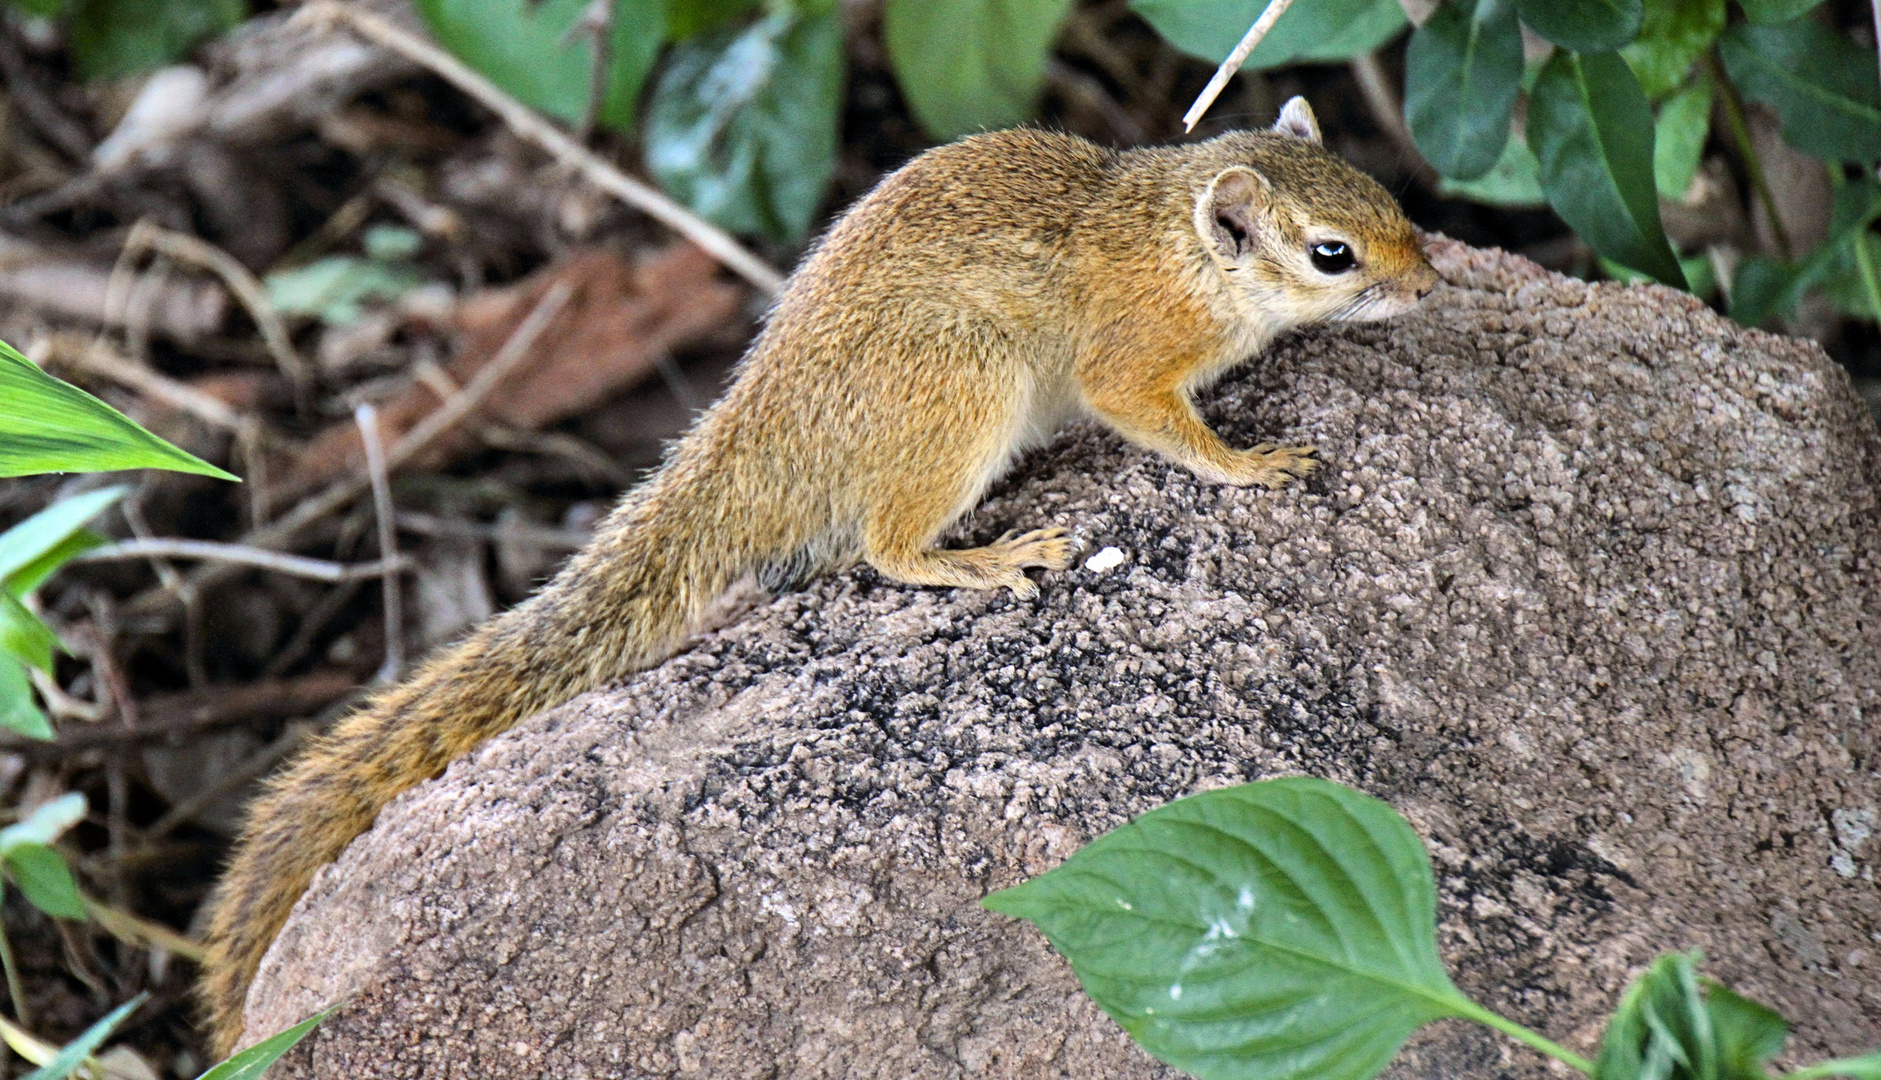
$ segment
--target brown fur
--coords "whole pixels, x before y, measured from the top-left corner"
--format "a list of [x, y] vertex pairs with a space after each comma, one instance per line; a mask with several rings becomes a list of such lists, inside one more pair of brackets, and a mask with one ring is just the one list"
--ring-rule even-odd
[[[1314, 468], [1311, 447], [1228, 448], [1198, 417], [1189, 395], [1284, 331], [1313, 321], [1381, 317], [1409, 309], [1436, 281], [1411, 227], [1385, 191], [1320, 148], [1303, 101], [1283, 118], [1283, 133], [1240, 133], [1186, 146], [1115, 153], [1068, 136], [1021, 130], [975, 137], [924, 154], [885, 180], [834, 226], [793, 277], [725, 397], [702, 417], [657, 476], [614, 511], [592, 541], [538, 594], [427, 662], [407, 683], [378, 695], [298, 758], [258, 801], [216, 899], [204, 992], [218, 1049], [238, 1041], [247, 991], [262, 957], [317, 868], [335, 859], [391, 799], [521, 719], [652, 664], [685, 639], [712, 600], [750, 574], [770, 585], [861, 559], [898, 582], [1036, 592], [1026, 568], [1064, 569], [1074, 552], [1064, 528], [1047, 528], [969, 550], [940, 549], [935, 543], [1023, 448], [1041, 442], [1067, 417], [1082, 411], [1209, 480], [1276, 487]], [[1337, 277], [1315, 272], [1306, 249], [1329, 238], [1351, 244], [1361, 266]]]

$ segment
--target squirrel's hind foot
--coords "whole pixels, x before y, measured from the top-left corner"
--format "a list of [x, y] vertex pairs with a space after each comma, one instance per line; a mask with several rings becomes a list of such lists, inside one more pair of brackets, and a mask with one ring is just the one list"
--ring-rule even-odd
[[1318, 467], [1317, 448], [1313, 446], [1278, 446], [1274, 444], [1262, 444], [1247, 450], [1234, 452], [1234, 473], [1228, 478], [1230, 483], [1242, 486], [1259, 486], [1276, 489], [1310, 474]]

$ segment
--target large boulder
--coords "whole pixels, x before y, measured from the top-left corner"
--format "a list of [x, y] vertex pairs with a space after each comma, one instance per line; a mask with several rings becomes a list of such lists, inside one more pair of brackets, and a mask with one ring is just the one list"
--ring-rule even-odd
[[[1207, 397], [1206, 414], [1232, 442], [1315, 442], [1326, 465], [1311, 481], [1276, 492], [1211, 485], [1084, 425], [1029, 458], [964, 528], [967, 540], [1056, 523], [1124, 556], [1120, 567], [1044, 575], [1041, 597], [902, 587], [861, 568], [755, 604], [657, 670], [532, 719], [397, 802], [315, 883], [268, 956], [247, 1005], [251, 1039], [342, 997], [349, 1001], [280, 1071], [326, 1077], [1169, 1077], [1081, 994], [1068, 968], [1031, 926], [980, 910], [981, 896], [1052, 867], [1091, 837], [1183, 793], [1284, 773], [1327, 776], [1390, 800], [1425, 836], [1439, 878], [1441, 951], [1465, 993], [1587, 1053], [1624, 982], [1659, 951], [1703, 947], [1710, 971], [1796, 1021], [1793, 1059], [1881, 1044], [1881, 841], [1868, 839], [1881, 798], [1875, 722], [1881, 718], [1881, 440], [1844, 376], [1814, 345], [1739, 328], [1675, 291], [1578, 283], [1511, 256], [1434, 242], [1446, 285], [1416, 318], [1298, 334]], [[1540, 1058], [1475, 1028], [1441, 1023], [1419, 1036], [1394, 1067], [1400, 1076], [1542, 1076]]]

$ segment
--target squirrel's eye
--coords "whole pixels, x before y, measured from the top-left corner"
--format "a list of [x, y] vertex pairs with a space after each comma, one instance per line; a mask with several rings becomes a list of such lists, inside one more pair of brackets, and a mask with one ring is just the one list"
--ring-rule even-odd
[[1351, 270], [1356, 264], [1356, 260], [1347, 244], [1340, 242], [1322, 242], [1312, 246], [1309, 252], [1311, 260], [1316, 268], [1324, 274], [1339, 274]]

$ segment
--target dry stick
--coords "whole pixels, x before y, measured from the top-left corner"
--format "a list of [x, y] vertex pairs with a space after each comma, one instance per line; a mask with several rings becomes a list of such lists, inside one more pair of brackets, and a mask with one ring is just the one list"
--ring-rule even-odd
[[[184, 606], [184, 665], [190, 688], [200, 687], [208, 682], [203, 645], [203, 615], [200, 596], [185, 580], [169, 561], [160, 557], [152, 557], [148, 560], [161, 585], [175, 594]], [[141, 512], [142, 489], [121, 504], [121, 510], [135, 539], [142, 541], [158, 539]]]
[[218, 275], [247, 310], [261, 332], [270, 353], [294, 389], [297, 402], [304, 410], [311, 388], [310, 369], [294, 347], [283, 322], [260, 282], [245, 266], [221, 249], [198, 238], [163, 228], [146, 219], [135, 224], [123, 245], [127, 251], [153, 250], [210, 271]]
[[1271, 0], [1235, 48], [1217, 69], [1210, 81], [1183, 118], [1185, 132], [1190, 132], [1224, 89], [1228, 82], [1294, 0]]
[[[83, 552], [72, 559], [73, 563], [166, 558], [205, 560], [256, 567], [292, 576], [334, 583], [391, 576], [410, 567], [409, 561], [395, 557], [365, 563], [349, 564], [283, 553], [246, 545], [176, 538], [129, 539]], [[176, 587], [177, 591], [188, 586], [184, 581]]]
[[439, 75], [499, 115], [516, 134], [546, 151], [564, 166], [581, 172], [590, 182], [678, 232], [763, 291], [774, 294], [782, 288], [783, 276], [731, 237], [655, 189], [625, 174], [452, 56], [381, 17], [352, 4], [318, 0], [304, 6], [293, 18], [322, 23], [344, 22], [360, 36], [400, 54]]
[[[464, 388], [399, 439], [386, 455], [387, 471], [394, 470], [463, 420], [522, 362], [548, 324], [568, 302], [574, 289], [567, 281], [559, 281], [551, 287], [496, 354]], [[244, 546], [274, 549], [287, 543], [307, 527], [348, 504], [370, 488], [369, 478], [351, 477], [334, 483], [316, 495], [309, 497], [269, 525], [242, 536]], [[221, 563], [199, 568], [188, 576], [188, 584], [201, 591], [230, 574], [230, 564]]]
[[576, 140], [585, 145], [592, 136], [599, 119], [608, 86], [608, 69], [612, 61], [611, 38], [614, 16], [614, 0], [591, 0], [581, 17], [571, 24], [562, 41], [562, 47], [566, 49], [577, 35], [588, 35], [592, 40], [593, 56], [589, 92], [577, 131]]
[[[387, 468], [375, 408], [369, 403], [361, 403], [355, 411], [355, 421], [361, 433], [374, 505], [381, 560], [396, 559], [396, 530]], [[376, 683], [385, 684], [395, 680], [403, 666], [403, 635], [402, 592], [397, 579], [387, 575], [382, 581], [385, 646], [383, 662], [374, 677]]]

